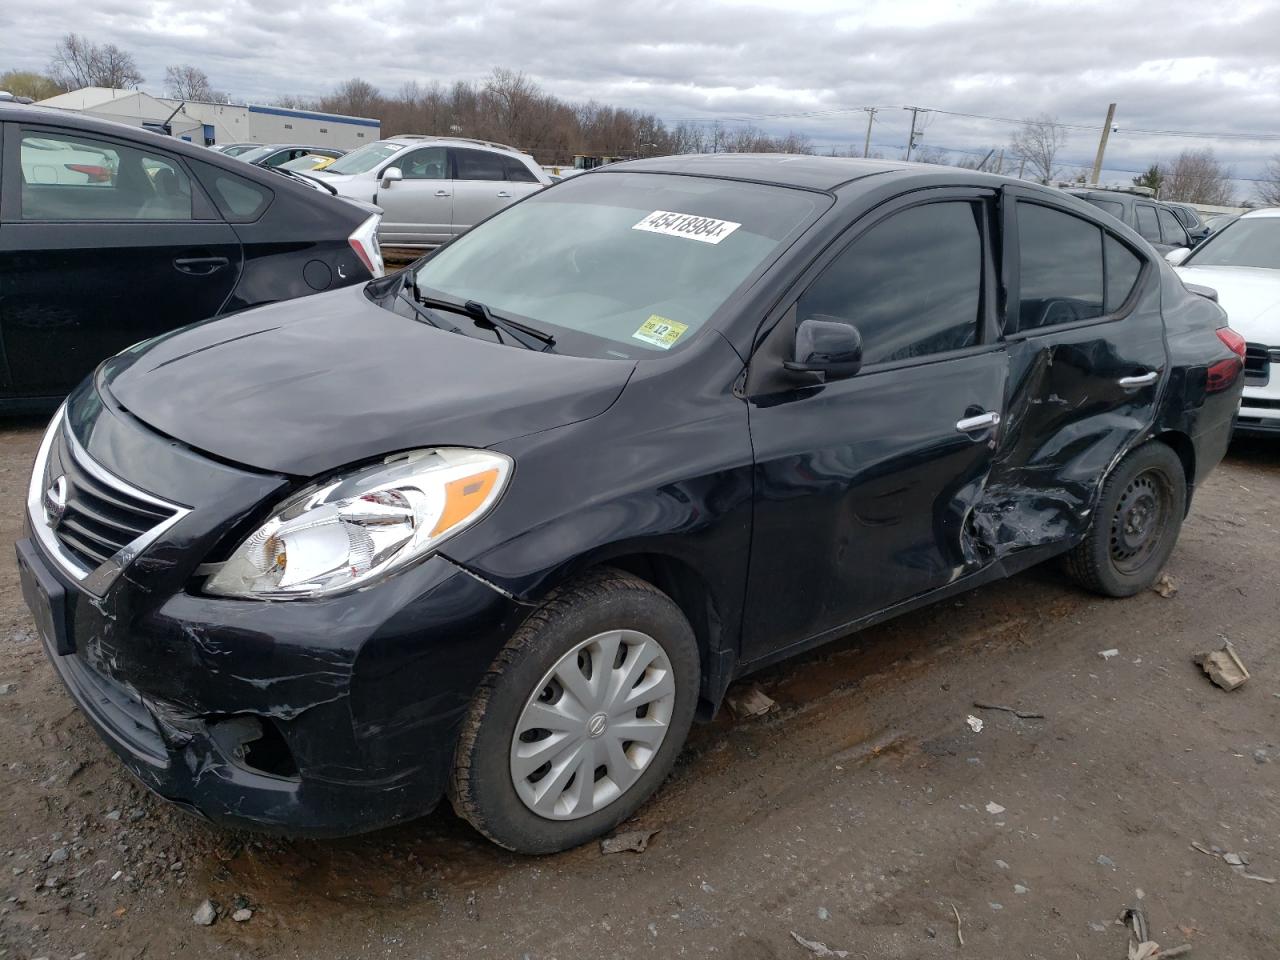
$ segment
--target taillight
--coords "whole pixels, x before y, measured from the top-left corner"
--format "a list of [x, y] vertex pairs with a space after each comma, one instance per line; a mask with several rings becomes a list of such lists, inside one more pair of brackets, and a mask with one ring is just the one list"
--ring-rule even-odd
[[111, 172], [109, 168], [100, 165], [69, 163], [63, 165], [69, 170], [80, 173], [85, 174], [89, 183], [109, 183], [111, 179]]
[[1216, 329], [1216, 334], [1222, 343], [1242, 360], [1246, 357], [1246, 342], [1243, 336], [1227, 326]]
[[348, 238], [349, 244], [360, 261], [369, 271], [375, 279], [385, 275], [384, 265], [377, 237], [377, 228], [381, 218], [380, 214], [374, 214], [361, 224]]

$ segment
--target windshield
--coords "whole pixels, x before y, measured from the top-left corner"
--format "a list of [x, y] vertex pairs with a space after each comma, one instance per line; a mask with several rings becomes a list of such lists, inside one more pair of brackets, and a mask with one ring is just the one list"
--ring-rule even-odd
[[252, 163], [262, 159], [274, 153], [278, 148], [271, 146], [266, 146], [262, 147], [256, 147], [234, 154], [237, 158], [243, 161]]
[[1280, 269], [1280, 217], [1240, 218], [1211, 235], [1184, 263], [1189, 266], [1232, 266]]
[[372, 169], [404, 147], [400, 144], [389, 142], [374, 142], [359, 148], [345, 155], [326, 167], [322, 172], [343, 175], [364, 173]]
[[422, 264], [416, 275], [418, 287], [459, 301], [477, 300], [498, 314], [523, 318], [542, 329], [576, 331], [589, 337], [557, 338], [557, 351], [599, 356], [631, 357], [647, 351], [662, 352], [685, 344], [746, 279], [773, 259], [787, 239], [830, 203], [826, 196], [792, 189], [686, 176], [621, 173], [576, 177], [512, 207], [449, 244]]

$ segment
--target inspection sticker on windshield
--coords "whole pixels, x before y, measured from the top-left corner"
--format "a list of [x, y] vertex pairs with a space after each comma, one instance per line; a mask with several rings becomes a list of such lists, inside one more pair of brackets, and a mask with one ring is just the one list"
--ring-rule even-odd
[[706, 243], [717, 244], [739, 228], [742, 224], [718, 219], [675, 212], [658, 210], [653, 212], [634, 225], [632, 229], [696, 240]]
[[688, 325], [657, 315], [651, 315], [632, 336], [637, 339], [653, 345], [665, 350], [670, 348], [688, 329]]

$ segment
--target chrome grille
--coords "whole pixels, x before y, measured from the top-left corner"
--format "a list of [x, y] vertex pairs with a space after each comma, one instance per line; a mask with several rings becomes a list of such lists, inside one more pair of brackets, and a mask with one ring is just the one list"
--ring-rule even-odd
[[62, 570], [95, 594], [102, 594], [123, 568], [161, 534], [189, 512], [187, 508], [154, 497], [111, 474], [92, 460], [71, 434], [60, 411], [49, 428], [37, 456], [28, 496], [28, 508], [34, 533]]

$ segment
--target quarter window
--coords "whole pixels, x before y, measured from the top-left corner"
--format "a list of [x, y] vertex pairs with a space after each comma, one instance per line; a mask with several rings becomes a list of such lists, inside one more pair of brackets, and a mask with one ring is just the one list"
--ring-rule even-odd
[[855, 324], [863, 338], [863, 364], [889, 362], [965, 348], [977, 342], [982, 291], [983, 247], [979, 221], [982, 206], [966, 200], [925, 204], [901, 212], [880, 223], [852, 242], [806, 291], [797, 303], [797, 319], [823, 315]]
[[503, 164], [506, 174], [506, 179], [511, 182], [538, 183], [537, 178], [523, 162], [513, 157], [503, 157]]
[[1104, 234], [1105, 271], [1106, 283], [1105, 309], [1107, 313], [1113, 313], [1119, 309], [1135, 286], [1142, 267], [1142, 259], [1127, 246], [1109, 234]]
[[1067, 213], [1038, 204], [1019, 202], [1016, 207], [1019, 254], [1019, 331], [1095, 318], [1103, 315], [1104, 309], [1102, 230], [1096, 225]]
[[24, 131], [21, 138], [21, 215], [24, 220], [192, 220], [191, 181], [176, 160], [118, 142]]
[[1153, 206], [1146, 204], [1136, 204], [1137, 228], [1139, 234], [1150, 242], [1157, 243], [1162, 242], [1156, 210]]

